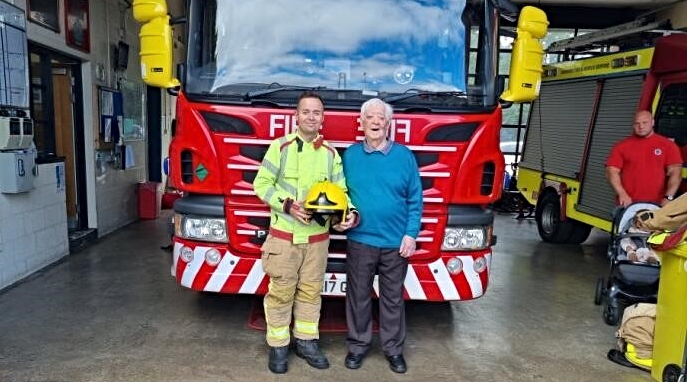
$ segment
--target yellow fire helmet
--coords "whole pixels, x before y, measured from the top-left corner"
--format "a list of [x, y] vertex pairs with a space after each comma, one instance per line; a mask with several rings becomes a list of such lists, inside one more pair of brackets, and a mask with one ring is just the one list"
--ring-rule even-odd
[[334, 216], [340, 216], [342, 221], [344, 221], [348, 210], [348, 200], [342, 188], [335, 184], [325, 180], [317, 183], [311, 188], [306, 197], [304, 205], [305, 209], [312, 212], [315, 215], [319, 215], [323, 217]]

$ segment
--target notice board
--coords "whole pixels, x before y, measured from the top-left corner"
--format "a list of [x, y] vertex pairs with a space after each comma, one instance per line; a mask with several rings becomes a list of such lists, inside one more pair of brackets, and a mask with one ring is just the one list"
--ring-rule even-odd
[[110, 148], [120, 143], [121, 134], [123, 123], [123, 100], [121, 91], [104, 87], [99, 87], [99, 121], [100, 125], [99, 130], [99, 148]]

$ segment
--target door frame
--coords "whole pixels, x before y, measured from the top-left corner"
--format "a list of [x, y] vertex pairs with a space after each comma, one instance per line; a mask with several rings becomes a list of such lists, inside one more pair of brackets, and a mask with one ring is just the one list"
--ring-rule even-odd
[[[86, 162], [84, 116], [82, 60], [78, 59], [47, 48], [29, 41], [28, 47], [29, 55], [36, 54], [40, 56], [40, 67], [38, 75], [41, 79], [41, 94], [43, 98], [44, 114], [54, 116], [55, 112], [53, 97], [52, 72], [53, 64], [64, 66], [69, 66], [73, 81], [70, 97], [73, 101], [72, 125], [74, 141], [74, 168], [76, 179], [76, 196], [78, 229], [88, 229], [88, 204], [86, 178]], [[45, 137], [52, 141], [46, 142], [46, 146], [54, 153], [55, 145], [55, 124], [54, 119], [45, 125]], [[31, 69], [31, 64], [28, 71], [32, 79], [35, 75]], [[33, 99], [30, 104], [33, 118]], [[52, 158], [45, 157], [46, 162]]]

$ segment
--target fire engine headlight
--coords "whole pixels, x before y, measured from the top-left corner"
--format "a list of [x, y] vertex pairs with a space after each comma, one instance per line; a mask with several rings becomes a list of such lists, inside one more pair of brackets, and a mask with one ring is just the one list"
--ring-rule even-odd
[[445, 251], [480, 250], [488, 247], [489, 243], [487, 228], [483, 227], [460, 228], [454, 227], [447, 227], [445, 230], [444, 237], [441, 249]]
[[175, 218], [175, 235], [181, 238], [212, 242], [219, 242], [224, 243], [228, 242], [228, 238], [226, 230], [226, 221], [222, 218], [210, 218], [186, 216], [177, 214]]

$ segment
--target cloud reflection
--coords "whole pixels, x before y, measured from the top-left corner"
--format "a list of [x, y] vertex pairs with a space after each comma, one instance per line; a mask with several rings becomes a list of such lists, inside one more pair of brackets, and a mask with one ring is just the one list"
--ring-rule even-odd
[[265, 83], [277, 82], [287, 85], [324, 86], [336, 88], [400, 91], [410, 88], [420, 88], [428, 90], [464, 90], [464, 50], [465, 28], [460, 20], [466, 0], [423, 1], [359, 0], [262, 0], [240, 1], [219, 0], [217, 4], [216, 76], [212, 90], [234, 83], [258, 82]]

